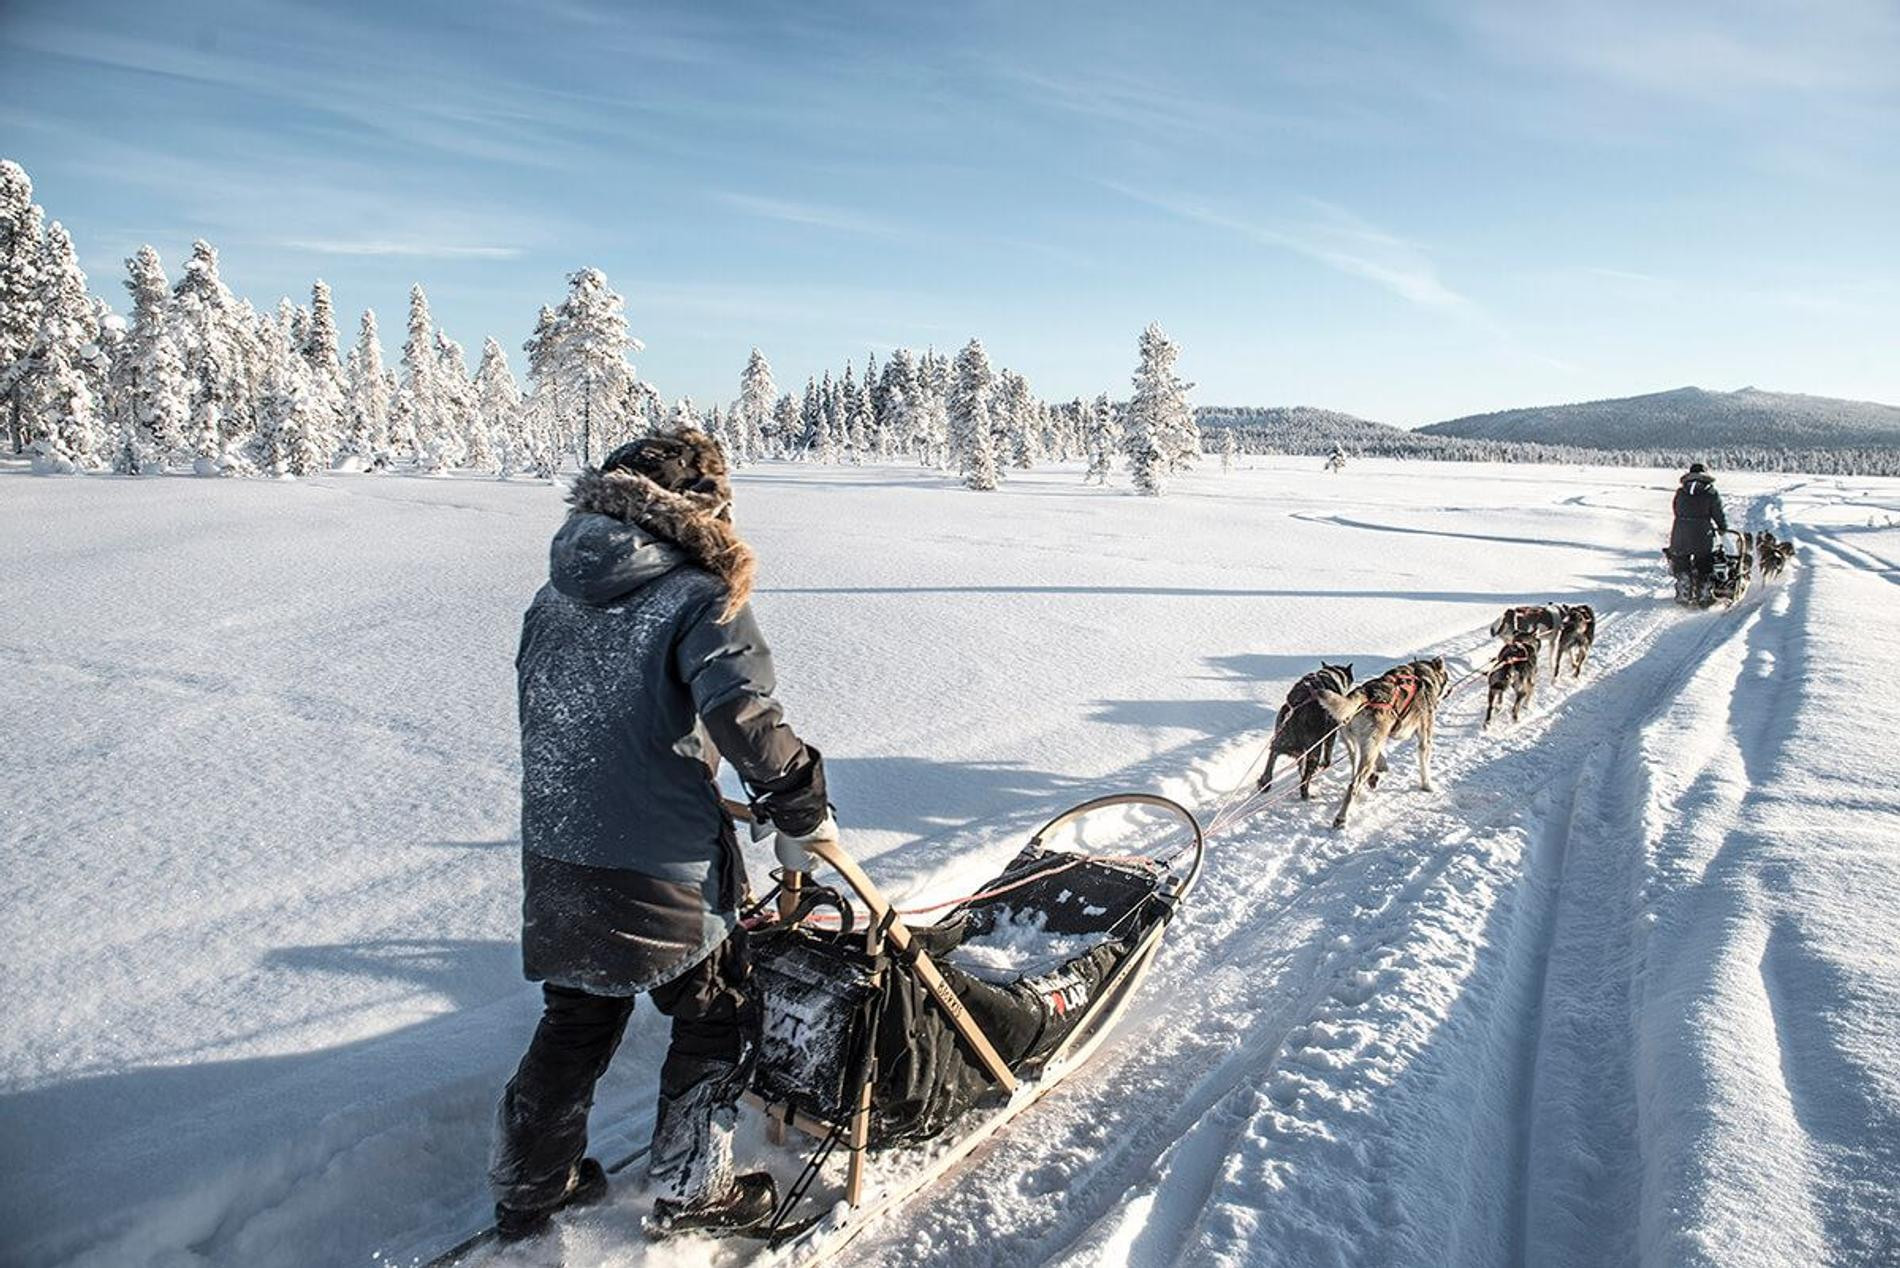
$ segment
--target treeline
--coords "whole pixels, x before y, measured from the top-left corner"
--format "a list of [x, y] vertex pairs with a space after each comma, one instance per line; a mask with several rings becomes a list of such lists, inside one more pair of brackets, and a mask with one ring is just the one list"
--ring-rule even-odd
[[497, 339], [488, 338], [472, 375], [462, 345], [435, 326], [423, 287], [412, 288], [399, 361], [386, 366], [375, 312], [363, 312], [352, 345], [342, 348], [330, 289], [318, 279], [306, 306], [286, 299], [266, 313], [234, 294], [221, 277], [216, 249], [200, 240], [174, 283], [149, 245], [127, 260], [128, 317], [91, 293], [69, 234], [32, 201], [32, 183], [18, 164], [0, 161], [0, 389], [11, 446], [47, 474], [111, 468], [129, 476], [185, 468], [202, 475], [298, 477], [326, 470], [521, 473], [551, 478], [566, 465], [594, 463], [624, 440], [692, 426], [710, 430], [736, 465], [764, 458], [844, 463], [909, 461], [953, 473], [970, 490], [993, 489], [1013, 470], [1048, 460], [1086, 460], [1088, 478], [1104, 482], [1119, 455], [1137, 491], [1153, 494], [1200, 452], [1200, 434], [1174, 366], [1179, 349], [1155, 326], [1141, 333], [1132, 399], [1118, 409], [1106, 397], [1054, 406], [1036, 396], [1021, 373], [993, 369], [982, 343], [974, 339], [953, 357], [898, 349], [881, 368], [872, 360], [809, 380], [801, 393], [780, 393], [764, 356], [754, 348], [732, 402], [701, 410], [685, 397], [668, 406], [628, 359], [642, 345], [629, 334], [624, 302], [597, 268], [575, 271], [559, 304], [543, 307], [524, 346], [529, 380], [522, 390]]
[[1716, 469], [1871, 476], [1900, 476], [1900, 448], [1875, 447], [1781, 448], [1759, 445], [1733, 445], [1690, 449], [1589, 447], [1456, 437], [1410, 431], [1332, 411], [1305, 407], [1255, 407], [1203, 406], [1195, 410], [1200, 427], [1211, 435], [1231, 434], [1239, 452], [1261, 455], [1329, 456], [1338, 448], [1354, 456], [1431, 460], [1678, 468], [1699, 460]]

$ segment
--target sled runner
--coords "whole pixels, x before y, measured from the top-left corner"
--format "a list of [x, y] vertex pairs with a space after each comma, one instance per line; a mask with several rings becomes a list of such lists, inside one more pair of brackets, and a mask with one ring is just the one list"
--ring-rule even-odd
[[[1003, 871], [929, 925], [910, 925], [853, 858], [835, 843], [812, 847], [828, 871], [817, 876], [790, 874], [751, 911], [753, 977], [764, 1011], [759, 1057], [745, 1101], [764, 1118], [765, 1165], [781, 1174], [782, 1203], [764, 1241], [682, 1234], [652, 1252], [665, 1259], [685, 1243], [715, 1264], [812, 1264], [833, 1253], [943, 1175], [1053, 1089], [1098, 1049], [1150, 968], [1167, 925], [1198, 879], [1204, 859], [1203, 830], [1187, 808], [1150, 794], [1118, 794], [1083, 802], [1044, 824]], [[1146, 843], [1142, 853], [1088, 854], [1073, 843], [1117, 815], [1146, 817], [1126, 834]], [[472, 1237], [430, 1265], [488, 1263], [493, 1232]], [[610, 1205], [556, 1220], [559, 1228], [597, 1222]], [[788, 1128], [815, 1142], [801, 1161], [789, 1146]], [[606, 1168], [619, 1174], [646, 1153], [641, 1149]], [[816, 884], [835, 872], [841, 886]], [[500, 1264], [521, 1253], [503, 1249]]]

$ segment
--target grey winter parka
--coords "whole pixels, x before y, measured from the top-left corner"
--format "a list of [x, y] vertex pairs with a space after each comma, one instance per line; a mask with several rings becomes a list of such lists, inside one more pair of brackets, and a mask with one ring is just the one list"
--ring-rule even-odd
[[588, 471], [576, 480], [572, 513], [552, 540], [549, 578], [525, 614], [517, 662], [522, 757], [523, 955], [526, 976], [598, 995], [629, 995], [676, 978], [710, 952], [733, 927], [745, 884], [744, 863], [713, 777], [721, 754], [730, 759], [773, 823], [791, 833], [809, 832], [826, 813], [821, 757], [787, 728], [777, 703], [771, 655], [748, 604], [751, 554], [702, 498], [668, 491], [637, 473]]
[[1713, 478], [1703, 471], [1684, 474], [1673, 500], [1673, 521], [1670, 545], [1671, 553], [1682, 556], [1708, 557], [1714, 549], [1717, 530], [1727, 531], [1726, 517]]

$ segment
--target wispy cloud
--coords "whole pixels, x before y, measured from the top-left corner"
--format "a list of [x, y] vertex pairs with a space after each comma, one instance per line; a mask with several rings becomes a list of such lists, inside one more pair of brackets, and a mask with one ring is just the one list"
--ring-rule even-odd
[[1187, 220], [1230, 231], [1271, 247], [1284, 249], [1379, 286], [1414, 305], [1435, 311], [1478, 317], [1482, 312], [1473, 300], [1445, 284], [1433, 263], [1422, 247], [1383, 230], [1342, 207], [1319, 200], [1307, 200], [1317, 215], [1304, 221], [1265, 222], [1248, 219], [1195, 202], [1157, 196], [1109, 181], [1104, 184], [1125, 196]]
[[1805, 0], [1801, 3], [1738, 6], [1723, 0], [1687, 0], [1667, 7], [1644, 0], [1563, 0], [1529, 7], [1513, 0], [1459, 0], [1442, 6], [1443, 18], [1473, 35], [1494, 54], [1514, 63], [1562, 68], [1628, 88], [1670, 96], [1734, 103], [1767, 94], [1873, 94], [1890, 99], [1894, 91], [1893, 58], [1900, 53], [1900, 11], [1877, 0]]
[[894, 223], [848, 209], [763, 196], [729, 192], [716, 195], [719, 201], [748, 215], [786, 223], [850, 233], [889, 238], [903, 236], [905, 231]]
[[280, 243], [286, 248], [315, 253], [350, 256], [378, 256], [459, 259], [502, 259], [518, 257], [524, 252], [515, 247], [476, 245], [461, 245], [380, 240], [337, 240], [293, 239]]

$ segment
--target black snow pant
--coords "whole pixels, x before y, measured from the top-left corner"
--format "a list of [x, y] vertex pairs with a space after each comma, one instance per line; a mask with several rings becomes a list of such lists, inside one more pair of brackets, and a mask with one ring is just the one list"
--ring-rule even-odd
[[[738, 1099], [744, 1091], [756, 1051], [760, 1011], [750, 992], [750, 959], [744, 931], [737, 931], [686, 973], [648, 992], [657, 1010], [672, 1019], [671, 1043], [661, 1071], [659, 1105], [649, 1169], [663, 1196], [690, 1203], [717, 1196], [730, 1182], [730, 1141]], [[605, 1072], [623, 1036], [636, 997], [601, 996], [550, 984], [543, 986], [545, 1009], [528, 1049], [501, 1098], [489, 1178], [498, 1206], [531, 1211], [558, 1204], [565, 1196], [587, 1147], [587, 1121], [597, 1081]]]

